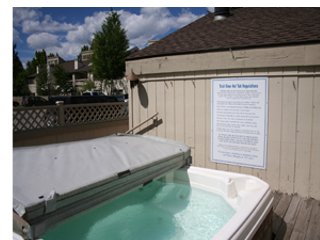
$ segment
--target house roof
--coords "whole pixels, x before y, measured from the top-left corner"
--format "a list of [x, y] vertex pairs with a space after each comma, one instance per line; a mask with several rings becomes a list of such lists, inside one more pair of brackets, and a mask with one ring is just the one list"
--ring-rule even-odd
[[69, 60], [71, 61], [66, 61], [62, 63], [58, 64], [68, 73], [82, 72], [86, 72], [91, 71], [91, 66], [90, 61], [78, 61], [78, 69], [75, 69], [75, 65], [74, 60]]
[[184, 54], [196, 53], [234, 49], [264, 47], [268, 46], [289, 45], [313, 43], [320, 43], [320, 8], [235, 8], [231, 10], [231, 15], [224, 20], [214, 21], [214, 13], [210, 13], [175, 32], [155, 43], [139, 51], [132, 53], [126, 60], [131, 60], [161, 56]]

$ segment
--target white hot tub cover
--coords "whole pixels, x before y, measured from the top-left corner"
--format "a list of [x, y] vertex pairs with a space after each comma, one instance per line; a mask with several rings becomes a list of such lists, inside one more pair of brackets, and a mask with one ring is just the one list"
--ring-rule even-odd
[[190, 149], [186, 145], [172, 141], [156, 137], [136, 135], [113, 135], [96, 139], [29, 147], [19, 147], [13, 149], [13, 207], [17, 213], [32, 224], [41, 222], [55, 215], [59, 215], [59, 209], [61, 216], [70, 215], [104, 200], [111, 198], [164, 174], [168, 171], [190, 164]]

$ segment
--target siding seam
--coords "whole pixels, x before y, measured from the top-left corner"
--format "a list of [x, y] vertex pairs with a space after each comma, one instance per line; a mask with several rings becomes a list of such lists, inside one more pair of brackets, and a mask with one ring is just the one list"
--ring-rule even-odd
[[[298, 128], [299, 108], [299, 94], [300, 88], [299, 84], [300, 80], [297, 76], [297, 82], [295, 90], [296, 92], [296, 111], [295, 128], [295, 136], [294, 159], [294, 163], [293, 188], [293, 192], [296, 192], [296, 182], [297, 160], [297, 146], [298, 134], [299, 130]], [[299, 71], [299, 70], [300, 69], [296, 70]]]
[[312, 168], [311, 163], [312, 163], [311, 161], [313, 156], [312, 152], [313, 142], [313, 136], [314, 116], [314, 105], [315, 87], [315, 77], [313, 77], [312, 89], [312, 110], [311, 119], [311, 123], [310, 146], [310, 157], [309, 162], [310, 160], [309, 168], [308, 189], [308, 197], [312, 196], [311, 195], [311, 166]]
[[[281, 176], [282, 168], [281, 170], [282, 164], [282, 154], [283, 156], [282, 149], [282, 144], [283, 130], [282, 132], [283, 126], [283, 100], [284, 90], [283, 83], [284, 77], [281, 77], [281, 108], [280, 131], [280, 137], [279, 141], [280, 147], [279, 151], [280, 149], [279, 155], [280, 153], [279, 160], [279, 169], [278, 186], [278, 187], [280, 191], [282, 187], [281, 184]], [[282, 70], [283, 72], [283, 69]]]

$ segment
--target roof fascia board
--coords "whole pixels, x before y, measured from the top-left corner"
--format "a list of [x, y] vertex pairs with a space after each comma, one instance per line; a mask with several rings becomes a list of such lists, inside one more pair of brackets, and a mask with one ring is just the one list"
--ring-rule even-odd
[[180, 72], [191, 72], [213, 70], [241, 69], [254, 68], [281, 67], [310, 66], [320, 65], [320, 44], [310, 44], [306, 45], [289, 46], [248, 49], [239, 49], [217, 52], [213, 52], [193, 54], [166, 56], [142, 59], [126, 61], [126, 72], [130, 72], [131, 70], [137, 74], [144, 74], [142, 75]]

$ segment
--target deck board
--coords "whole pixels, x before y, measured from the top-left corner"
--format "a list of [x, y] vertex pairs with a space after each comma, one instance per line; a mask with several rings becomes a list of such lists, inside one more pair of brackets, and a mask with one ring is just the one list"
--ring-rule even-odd
[[[284, 220], [281, 227], [280, 228], [282, 231], [283, 235], [283, 239], [290, 239], [292, 233], [297, 217], [301, 204], [301, 199], [298, 195], [294, 195], [292, 198], [290, 205], [285, 216], [283, 220]], [[280, 238], [280, 233], [279, 236]]]
[[310, 220], [307, 231], [306, 235], [306, 239], [314, 240], [318, 239], [319, 240], [320, 238], [320, 230], [319, 226], [320, 222], [320, 202], [313, 199], [312, 202], [312, 207]]
[[280, 228], [283, 221], [283, 219], [286, 213], [291, 201], [291, 196], [287, 194], [283, 194], [280, 199], [277, 205], [274, 209], [273, 222], [273, 231], [277, 236], [277, 233], [279, 233]]
[[301, 206], [299, 210], [299, 212], [297, 216], [296, 222], [293, 229], [290, 239], [294, 240], [298, 240], [305, 239], [306, 231], [307, 230], [311, 212], [311, 205], [309, 200], [307, 200], [301, 202]]
[[313, 199], [304, 199], [297, 195], [289, 195], [285, 193], [274, 192], [274, 199], [273, 208], [274, 212], [273, 217], [273, 231], [274, 239], [283, 239], [294, 240], [298, 239], [311, 240], [320, 240], [320, 201]]
[[273, 209], [274, 208], [275, 209], [280, 200], [281, 196], [282, 196], [281, 193], [277, 192], [274, 192]]

